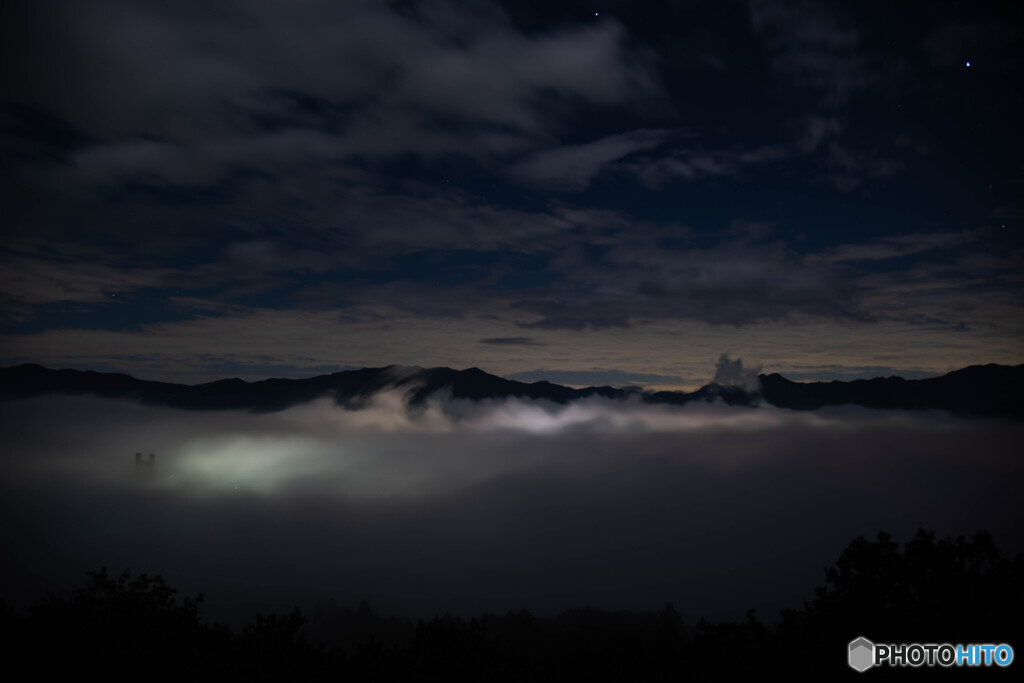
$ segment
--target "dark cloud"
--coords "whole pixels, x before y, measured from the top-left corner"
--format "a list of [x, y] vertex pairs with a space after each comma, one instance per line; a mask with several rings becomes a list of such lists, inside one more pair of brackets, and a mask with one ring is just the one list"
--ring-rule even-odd
[[[343, 2], [306, 2], [300, 9], [271, 2], [225, 2], [210, 6], [140, 2], [127, 11], [119, 3], [92, 3], [69, 10], [53, 3], [35, 3], [18, 15], [20, 59], [8, 61], [5, 83], [13, 100], [60, 112], [77, 126], [113, 141], [83, 155], [83, 172], [156, 171], [179, 179], [202, 180], [226, 165], [279, 163], [295, 156], [327, 158], [357, 154], [436, 153], [441, 147], [501, 151], [547, 129], [554, 122], [535, 103], [538, 93], [548, 92], [598, 105], [616, 104], [658, 89], [652, 73], [638, 61], [627, 59], [623, 27], [613, 21], [571, 28], [547, 35], [523, 35], [497, 6], [487, 3], [425, 2], [399, 9], [378, 3], [355, 0]], [[462, 129], [454, 136], [431, 124], [431, 116], [471, 122], [477, 133]], [[241, 112], [264, 128], [243, 134], [232, 126]], [[330, 117], [340, 120], [336, 130], [323, 124]]]
[[512, 307], [541, 317], [536, 320], [520, 322], [520, 326], [527, 329], [557, 330], [559, 329], [574, 330], [596, 329], [612, 327], [628, 327], [630, 323], [629, 313], [622, 310], [610, 310], [603, 306], [599, 296], [578, 296], [570, 301], [555, 299], [525, 300], [513, 302]]
[[548, 329], [576, 329], [629, 326], [632, 322], [670, 318], [694, 319], [716, 324], [748, 324], [760, 320], [783, 319], [796, 314], [863, 320], [868, 314], [860, 308], [853, 283], [844, 271], [812, 258], [803, 258], [778, 244], [743, 244], [738, 242], [706, 249], [693, 247], [665, 249], [623, 238], [618, 248], [597, 259], [564, 267], [565, 286], [551, 286], [549, 297], [516, 301], [512, 306], [541, 316], [540, 320], [520, 323], [525, 327]]
[[623, 168], [636, 176], [642, 183], [651, 188], [658, 189], [672, 181], [690, 181], [708, 178], [736, 176], [743, 172], [786, 159], [792, 154], [782, 147], [766, 146], [748, 150], [742, 149], [712, 150], [679, 149], [660, 156], [623, 161]]
[[799, 132], [798, 147], [802, 153], [812, 153], [817, 151], [823, 143], [840, 135], [847, 128], [839, 118], [830, 116], [811, 115], [800, 121], [796, 127]]
[[4, 259], [5, 267], [0, 277], [0, 292], [9, 305], [55, 302], [105, 302], [121, 293], [147, 288], [161, 287], [174, 272], [169, 268], [135, 268], [116, 257], [100, 257], [95, 259], [48, 257], [38, 253], [10, 255]]
[[982, 236], [980, 230], [966, 230], [959, 232], [952, 232], [925, 234], [912, 234], [892, 235], [872, 243], [839, 245], [831, 250], [825, 257], [835, 262], [882, 261], [935, 250], [942, 250], [960, 247], [978, 241]]
[[488, 338], [480, 339], [478, 343], [483, 344], [502, 346], [533, 346], [544, 345], [544, 343], [529, 337], [494, 337]]
[[826, 154], [827, 178], [832, 185], [841, 191], [848, 192], [857, 188], [870, 179], [887, 178], [894, 175], [903, 168], [903, 163], [891, 157], [886, 157], [874, 151], [856, 150], [843, 145], [836, 140], [828, 145]]

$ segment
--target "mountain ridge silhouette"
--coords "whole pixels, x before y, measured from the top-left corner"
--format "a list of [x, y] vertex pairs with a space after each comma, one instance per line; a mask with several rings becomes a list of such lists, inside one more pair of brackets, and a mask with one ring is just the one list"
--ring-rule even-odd
[[724, 403], [728, 405], [752, 407], [763, 404], [799, 411], [851, 404], [875, 409], [944, 410], [957, 414], [1024, 418], [1024, 365], [1008, 366], [993, 364], [969, 366], [938, 377], [910, 380], [895, 376], [848, 381], [794, 382], [777, 373], [758, 375], [759, 390], [710, 383], [694, 391], [645, 391], [636, 387], [619, 388], [608, 386], [573, 388], [545, 381], [529, 383], [492, 375], [476, 367], [458, 371], [447, 367], [389, 366], [339, 372], [302, 379], [273, 378], [250, 382], [233, 377], [195, 385], [141, 380], [125, 374], [48, 368], [35, 363], [0, 368], [0, 401], [52, 394], [92, 395], [191, 410], [247, 410], [253, 412], [274, 412], [329, 396], [342, 406], [353, 410], [363, 407], [380, 391], [397, 390], [405, 393], [409, 408], [421, 407], [430, 397], [443, 391], [452, 398], [476, 401], [511, 398], [549, 401], [561, 405], [592, 396], [621, 400], [633, 397], [650, 404]]

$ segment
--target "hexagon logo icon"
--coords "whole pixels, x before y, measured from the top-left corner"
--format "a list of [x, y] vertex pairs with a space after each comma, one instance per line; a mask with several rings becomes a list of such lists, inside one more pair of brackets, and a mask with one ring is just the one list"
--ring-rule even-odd
[[874, 644], [870, 641], [863, 637], [860, 637], [850, 642], [848, 648], [848, 660], [849, 666], [859, 672], [863, 672], [873, 666], [874, 662]]

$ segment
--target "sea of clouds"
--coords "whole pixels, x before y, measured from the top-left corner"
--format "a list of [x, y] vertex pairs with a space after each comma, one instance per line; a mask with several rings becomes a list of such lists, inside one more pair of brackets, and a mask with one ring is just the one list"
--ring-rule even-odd
[[[48, 397], [0, 404], [0, 429], [5, 437], [0, 464], [0, 541], [5, 549], [1, 595], [15, 607], [82, 582], [88, 569], [159, 573], [184, 593], [206, 592], [208, 617], [230, 621], [332, 598], [344, 603], [365, 599], [379, 609], [417, 617], [448, 610], [467, 615], [527, 608], [546, 614], [577, 606], [657, 610], [671, 600], [688, 620], [738, 618], [751, 606], [770, 621], [781, 607], [799, 607], [851, 539], [883, 529], [906, 541], [920, 524], [944, 536], [989, 530], [1006, 553], [1024, 552], [1019, 493], [1024, 487], [1024, 466], [1018, 456], [1024, 425], [1000, 420], [955, 418], [940, 412], [875, 411], [849, 407], [804, 412], [716, 405], [658, 406], [594, 398], [565, 406], [514, 400], [463, 402], [441, 397], [411, 412], [402, 394], [380, 393], [365, 410], [349, 411], [324, 400], [276, 413], [192, 412], [84, 397]], [[157, 454], [153, 469], [135, 467], [134, 453]]]

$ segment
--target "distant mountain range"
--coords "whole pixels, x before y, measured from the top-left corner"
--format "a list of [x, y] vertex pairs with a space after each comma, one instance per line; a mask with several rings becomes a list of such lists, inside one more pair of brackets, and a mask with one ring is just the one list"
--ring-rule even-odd
[[442, 391], [453, 398], [471, 400], [514, 398], [550, 401], [561, 405], [594, 395], [616, 400], [634, 396], [647, 403], [677, 405], [697, 402], [747, 406], [765, 404], [797, 410], [852, 404], [878, 409], [945, 410], [953, 413], [1024, 418], [1024, 366], [977, 365], [932, 378], [915, 380], [893, 377], [865, 380], [800, 383], [791, 381], [778, 374], [759, 375], [759, 391], [750, 391], [741, 387], [710, 384], [692, 392], [648, 392], [637, 388], [593, 387], [577, 389], [543, 381], [528, 383], [505, 379], [474, 368], [463, 370], [394, 366], [341, 372], [304, 379], [271, 379], [249, 383], [237, 378], [196, 385], [188, 385], [141, 380], [127, 375], [68, 369], [55, 370], [30, 364], [0, 369], [0, 401], [51, 394], [92, 395], [191, 410], [244, 410], [268, 413], [329, 396], [348, 409], [359, 409], [381, 390], [404, 391], [411, 409], [422, 406], [428, 398]]

